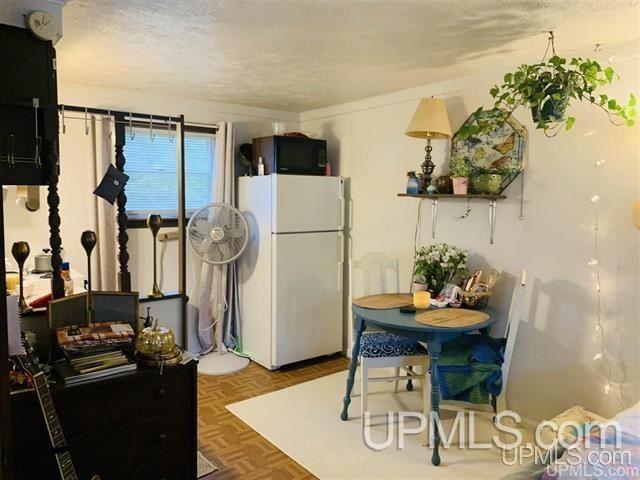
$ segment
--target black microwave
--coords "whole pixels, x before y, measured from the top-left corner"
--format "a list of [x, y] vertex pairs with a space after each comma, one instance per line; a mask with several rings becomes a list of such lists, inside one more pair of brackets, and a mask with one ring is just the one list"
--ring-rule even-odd
[[259, 158], [262, 158], [265, 176], [272, 173], [283, 174], [316, 175], [325, 175], [327, 159], [326, 146], [326, 140], [315, 139], [293, 136], [270, 136], [253, 139], [253, 159], [254, 174], [258, 171]]

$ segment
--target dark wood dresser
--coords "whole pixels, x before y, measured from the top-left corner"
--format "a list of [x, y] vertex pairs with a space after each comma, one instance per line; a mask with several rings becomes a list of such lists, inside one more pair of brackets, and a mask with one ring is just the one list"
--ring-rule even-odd
[[[51, 388], [54, 401], [71, 453], [80, 480], [98, 479], [103, 480], [183, 480], [196, 479], [197, 434], [197, 363], [192, 361], [184, 365], [166, 367], [161, 376], [159, 369], [139, 367], [138, 371], [76, 386], [55, 386]], [[55, 479], [59, 477], [37, 398], [33, 391], [11, 396], [15, 480]]]

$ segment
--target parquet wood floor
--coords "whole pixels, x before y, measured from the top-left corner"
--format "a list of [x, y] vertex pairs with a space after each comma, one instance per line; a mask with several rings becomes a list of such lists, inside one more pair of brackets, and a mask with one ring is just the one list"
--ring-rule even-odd
[[344, 370], [348, 367], [348, 359], [340, 354], [298, 363], [272, 372], [252, 362], [247, 368], [240, 372], [224, 376], [211, 376], [199, 375], [198, 380], [198, 441], [200, 451], [219, 467], [218, 471], [206, 477], [207, 480], [300, 480], [315, 479], [313, 475], [282, 452], [228, 411], [225, 407], [230, 404], [328, 375]]

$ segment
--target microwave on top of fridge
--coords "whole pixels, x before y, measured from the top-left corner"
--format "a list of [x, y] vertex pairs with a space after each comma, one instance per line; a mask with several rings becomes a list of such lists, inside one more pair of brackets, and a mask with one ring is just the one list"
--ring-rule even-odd
[[264, 174], [268, 175], [273, 173], [280, 174], [315, 175], [325, 175], [327, 162], [326, 141], [322, 140], [293, 136], [275, 135], [253, 139], [253, 163], [254, 171], [258, 170], [259, 159], [261, 156], [264, 166]]

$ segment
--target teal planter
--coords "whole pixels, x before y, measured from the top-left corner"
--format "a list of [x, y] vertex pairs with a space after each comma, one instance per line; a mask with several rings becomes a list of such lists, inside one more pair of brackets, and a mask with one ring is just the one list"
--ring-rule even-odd
[[549, 122], [558, 122], [564, 120], [568, 102], [568, 98], [569, 96], [567, 91], [559, 89], [549, 89], [549, 95], [561, 94], [561, 98], [557, 99], [549, 98], [540, 105], [535, 106], [531, 108], [532, 118], [534, 122], [539, 123], [540, 121]]

